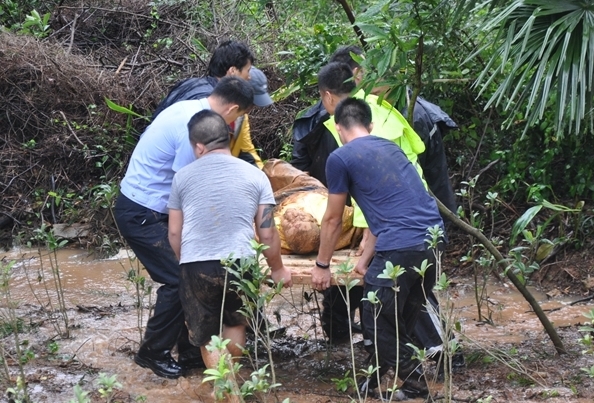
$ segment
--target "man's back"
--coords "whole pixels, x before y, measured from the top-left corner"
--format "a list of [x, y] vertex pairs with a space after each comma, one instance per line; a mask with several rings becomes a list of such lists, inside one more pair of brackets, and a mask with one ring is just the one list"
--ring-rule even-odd
[[424, 142], [426, 148], [425, 152], [419, 155], [419, 162], [423, 170], [428, 186], [436, 197], [451, 211], [455, 213], [457, 209], [456, 198], [449, 178], [447, 162], [443, 141], [443, 137], [447, 130], [457, 128], [456, 123], [438, 106], [427, 101], [419, 97], [415, 105], [414, 112], [414, 128]]
[[255, 167], [230, 155], [214, 153], [203, 156], [177, 173], [175, 177], [168, 207], [183, 210], [184, 223], [182, 233], [182, 242], [180, 263], [213, 260], [226, 258], [233, 253], [236, 258], [254, 255], [249, 242], [254, 238], [254, 218], [260, 204], [275, 204], [271, 186], [265, 174]]
[[196, 100], [208, 97], [212, 92], [217, 83], [217, 78], [206, 76], [204, 77], [193, 77], [180, 81], [173, 86], [166, 97], [158, 105], [152, 117], [153, 121], [162, 112], [167, 108], [175, 103], [185, 100]]
[[121, 191], [126, 197], [143, 206], [162, 213], [167, 213], [167, 202], [174, 173], [195, 159], [188, 137], [187, 125], [191, 117], [200, 110], [211, 109], [207, 99], [178, 102], [168, 108], [146, 128], [134, 150], [125, 176], [121, 183]]
[[373, 234], [378, 237], [376, 250], [383, 251], [421, 246], [425, 248], [425, 243], [427, 228], [436, 225], [443, 225], [434, 201], [425, 189], [417, 172], [400, 148], [392, 142], [375, 136], [366, 136], [354, 140], [333, 152], [328, 159], [327, 171], [328, 185], [330, 193], [350, 193], [361, 208]]

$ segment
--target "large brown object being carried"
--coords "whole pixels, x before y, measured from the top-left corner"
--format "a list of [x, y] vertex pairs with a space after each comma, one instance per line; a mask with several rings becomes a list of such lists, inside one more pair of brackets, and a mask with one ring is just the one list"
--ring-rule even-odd
[[[326, 209], [328, 194], [327, 190], [320, 181], [295, 168], [288, 163], [277, 159], [267, 160], [263, 170], [271, 182], [277, 204], [275, 211], [275, 223], [279, 232], [283, 253], [305, 254], [317, 252], [320, 242], [320, 225]], [[352, 207], [344, 207], [342, 231], [336, 249], [341, 249], [351, 245], [352, 239], [355, 233], [355, 229], [352, 225], [352, 218], [353, 212]]]

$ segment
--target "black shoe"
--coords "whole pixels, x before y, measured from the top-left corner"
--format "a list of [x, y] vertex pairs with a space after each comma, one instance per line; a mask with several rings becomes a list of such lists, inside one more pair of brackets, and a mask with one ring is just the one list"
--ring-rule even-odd
[[452, 357], [452, 366], [454, 369], [458, 369], [463, 368], [466, 366], [464, 355], [463, 356], [462, 352], [458, 351]]
[[384, 402], [393, 401], [401, 401], [408, 400], [409, 396], [407, 396], [405, 392], [400, 389], [396, 390], [394, 393], [387, 391], [378, 391], [377, 388], [377, 381], [372, 381], [371, 379], [367, 379], [358, 385], [359, 395], [380, 400]]
[[182, 370], [182, 374], [195, 369], [205, 369], [206, 367], [201, 354], [200, 349], [193, 349], [188, 351], [181, 353], [178, 358], [178, 363]]
[[[402, 384], [398, 391], [402, 393], [405, 397], [407, 399], [423, 398], [424, 399], [428, 397], [429, 391], [423, 374], [419, 369], [411, 374], [409, 376]], [[399, 400], [405, 400], [404, 398]]]
[[424, 398], [428, 397], [429, 393], [428, 387], [421, 366], [411, 360], [407, 362], [403, 362], [399, 368], [398, 377], [404, 382], [399, 389], [405, 397], [410, 399], [417, 398]]
[[141, 348], [135, 355], [134, 358], [135, 363], [144, 368], [149, 368], [157, 375], [164, 378], [173, 379], [179, 378], [182, 374], [182, 369], [172, 357], [169, 351], [154, 352], [147, 350]]

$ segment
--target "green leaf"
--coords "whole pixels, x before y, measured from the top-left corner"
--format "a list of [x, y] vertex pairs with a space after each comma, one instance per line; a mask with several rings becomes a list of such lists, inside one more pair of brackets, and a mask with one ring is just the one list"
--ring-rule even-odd
[[570, 208], [563, 205], [555, 204], [553, 204], [547, 201], [548, 200], [543, 200], [541, 204], [546, 208], [547, 208], [554, 211], [561, 212], [568, 212], [572, 213], [581, 211], [581, 208]]
[[510, 246], [515, 245], [516, 240], [519, 234], [521, 234], [529, 223], [530, 223], [542, 208], [542, 205], [536, 205], [527, 210], [513, 225], [512, 227], [510, 241]]
[[588, 116], [592, 110], [594, 94], [594, 12], [591, 1], [573, 0], [560, 1], [544, 0], [513, 0], [505, 7], [490, 14], [489, 19], [475, 30], [475, 34], [486, 34], [486, 41], [469, 59], [473, 59], [484, 52], [491, 55], [475, 84], [482, 93], [500, 80], [500, 84], [487, 102], [487, 106], [503, 104], [509, 115], [506, 125], [511, 126], [521, 112], [525, 117], [524, 135], [528, 128], [542, 120], [551, 99], [555, 100], [554, 120], [557, 137], [561, 137], [566, 127], [579, 134], [583, 120], [590, 122], [590, 131], [594, 131], [593, 119]]
[[115, 103], [107, 98], [104, 98], [105, 101], [108, 107], [113, 110], [117, 112], [121, 113], [148, 120], [148, 118], [137, 113], [128, 108], [122, 106]]

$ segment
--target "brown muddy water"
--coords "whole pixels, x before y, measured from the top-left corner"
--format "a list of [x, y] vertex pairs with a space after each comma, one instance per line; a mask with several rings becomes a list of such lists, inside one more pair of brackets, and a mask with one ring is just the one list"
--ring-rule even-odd
[[[125, 251], [112, 258], [103, 260], [93, 259], [83, 250], [59, 250], [56, 257], [45, 252], [41, 259], [37, 251], [15, 250], [0, 255], [3, 266], [9, 261], [15, 261], [9, 280], [9, 296], [3, 289], [0, 301], [0, 318], [4, 323], [12, 310], [24, 321], [27, 332], [20, 334], [21, 344], [26, 340], [36, 357], [24, 366], [30, 393], [34, 402], [66, 402], [74, 397], [73, 386], [80, 382], [85, 390], [96, 390], [97, 373], [116, 374], [121, 386], [120, 401], [174, 402], [212, 402], [210, 385], [202, 384], [203, 375], [198, 371], [177, 380], [166, 380], [134, 364], [132, 358], [140, 337], [134, 289], [126, 274], [134, 264]], [[584, 313], [594, 308], [594, 303], [568, 305], [578, 297], [549, 297], [536, 289], [532, 290], [573, 353], [558, 360], [538, 320], [522, 297], [511, 285], [490, 280], [482, 312], [488, 321], [478, 322], [473, 283], [466, 279], [456, 279], [448, 298], [453, 304], [453, 316], [461, 325], [461, 339], [467, 359], [467, 368], [454, 376], [454, 395], [462, 401], [473, 402], [493, 396], [492, 402], [522, 402], [548, 396], [550, 402], [594, 402], [594, 383], [582, 374], [579, 382], [568, 383], [562, 380], [579, 377], [580, 368], [594, 366], [594, 357], [580, 354], [577, 325], [585, 322]], [[276, 297], [266, 311], [272, 326], [285, 329], [284, 333], [274, 339], [274, 363], [277, 381], [282, 384], [277, 393], [279, 400], [289, 398], [295, 402], [319, 402], [350, 401], [349, 395], [337, 391], [332, 378], [341, 378], [352, 367], [349, 344], [330, 347], [325, 344], [317, 318], [319, 310], [309, 286], [298, 285]], [[46, 313], [58, 304], [51, 280], [51, 266], [59, 267], [70, 326], [70, 338], [60, 338]], [[536, 381], [524, 387], [505, 366], [505, 360], [519, 361]], [[14, 336], [8, 335], [3, 338], [11, 378], [16, 380], [18, 368], [14, 361]], [[354, 337], [357, 366], [367, 357], [360, 346], [361, 336]], [[52, 340], [58, 344], [58, 351], [48, 356], [46, 347]], [[241, 375], [249, 377], [251, 362], [245, 358]], [[433, 384], [432, 391], [443, 398], [441, 383]], [[39, 280], [40, 270], [51, 285], [47, 290]], [[503, 359], [491, 358], [486, 351], [500, 352]], [[148, 313], [146, 308], [140, 318], [145, 323]], [[148, 306], [150, 300], [145, 296], [144, 307]], [[267, 362], [261, 354], [259, 364]]]

